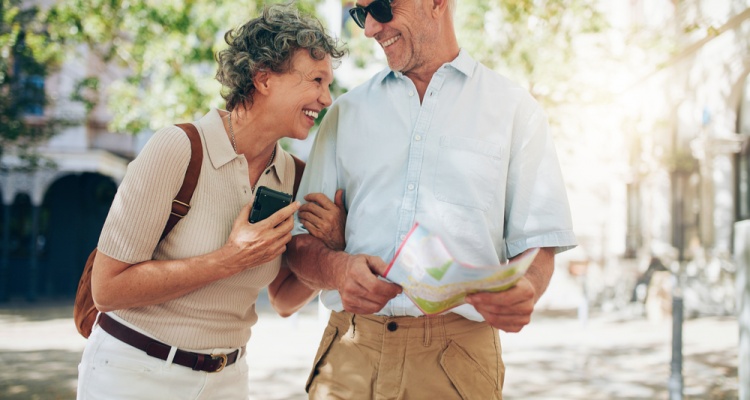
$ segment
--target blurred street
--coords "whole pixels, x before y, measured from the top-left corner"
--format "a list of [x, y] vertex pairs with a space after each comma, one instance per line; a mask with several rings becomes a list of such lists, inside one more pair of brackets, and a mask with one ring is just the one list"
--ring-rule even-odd
[[[504, 395], [506, 400], [525, 399], [668, 399], [671, 351], [671, 319], [651, 322], [644, 318], [594, 314], [584, 323], [577, 319], [575, 310], [565, 311], [542, 311], [536, 314], [531, 324], [518, 334], [501, 334], [507, 370]], [[0, 304], [0, 364], [0, 399], [75, 399], [77, 366], [85, 340], [76, 333], [72, 320], [72, 306], [49, 305]], [[324, 325], [319, 319], [317, 305], [313, 304], [288, 320], [271, 313], [267, 305], [259, 304], [260, 318], [248, 348], [253, 400], [289, 400], [306, 399], [303, 386]], [[738, 325], [733, 317], [706, 317], [684, 321], [684, 394], [686, 399], [737, 399]]]

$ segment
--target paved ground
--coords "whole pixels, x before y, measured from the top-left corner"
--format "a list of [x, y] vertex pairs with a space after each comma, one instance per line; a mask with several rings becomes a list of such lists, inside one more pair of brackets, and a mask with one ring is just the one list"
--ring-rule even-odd
[[[599, 399], [667, 399], [671, 351], [671, 321], [651, 322], [641, 318], [619, 318], [593, 314], [585, 326], [577, 320], [574, 311], [564, 312], [539, 312], [531, 325], [518, 334], [501, 334], [507, 370], [505, 400], [550, 399], [592, 400]], [[0, 399], [75, 399], [77, 363], [86, 340], [77, 335], [70, 316], [73, 309], [68, 305], [16, 305], [0, 304], [0, 383]], [[303, 386], [323, 328], [313, 305], [290, 319], [280, 319], [261, 306], [261, 316], [248, 349], [251, 378], [251, 390], [254, 400], [305, 400]], [[736, 319], [727, 317], [690, 319], [684, 323], [684, 394], [686, 399], [738, 399], [737, 367], [738, 329]]]

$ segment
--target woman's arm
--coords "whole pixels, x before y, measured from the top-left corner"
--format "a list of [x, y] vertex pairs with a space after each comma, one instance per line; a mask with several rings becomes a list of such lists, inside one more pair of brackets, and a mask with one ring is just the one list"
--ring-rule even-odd
[[285, 318], [290, 316], [312, 300], [319, 292], [319, 290], [312, 289], [302, 283], [297, 277], [289, 268], [287, 264], [286, 257], [282, 257], [282, 266], [277, 276], [268, 288], [268, 293], [271, 305], [278, 314]]
[[267, 263], [282, 254], [291, 238], [291, 230], [293, 226], [293, 215], [299, 207], [299, 202], [294, 202], [265, 220], [254, 224], [248, 222], [250, 203], [244, 207], [234, 222], [232, 230], [225, 245], [213, 252], [204, 255], [178, 260], [150, 260], [135, 264], [130, 264], [114, 259], [101, 252], [97, 252], [92, 271], [92, 292], [95, 304], [99, 310], [105, 312], [114, 310], [158, 304], [184, 295], [217, 280], [231, 276], [246, 269]]
[[[300, 207], [299, 218], [311, 234], [322, 241], [331, 249], [341, 251], [345, 248], [345, 241], [344, 234], [346, 219], [346, 212], [343, 202], [343, 192], [340, 188], [336, 193], [334, 203], [322, 193], [313, 193], [305, 196], [306, 203]], [[272, 306], [281, 317], [288, 317], [301, 308], [310, 301], [318, 294], [319, 290], [311, 289], [299, 280], [297, 276], [289, 269], [285, 256], [279, 273], [268, 289], [269, 298]]]

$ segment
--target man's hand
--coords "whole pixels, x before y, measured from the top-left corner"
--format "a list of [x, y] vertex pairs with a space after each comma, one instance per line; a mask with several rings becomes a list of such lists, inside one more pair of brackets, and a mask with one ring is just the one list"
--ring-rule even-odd
[[337, 282], [338, 289], [345, 310], [357, 314], [372, 314], [381, 310], [389, 300], [402, 292], [401, 286], [379, 279], [377, 275], [382, 275], [387, 267], [386, 263], [378, 257], [366, 255], [355, 255], [349, 257], [345, 267]]
[[512, 288], [502, 292], [483, 292], [467, 295], [465, 299], [467, 303], [473, 305], [489, 325], [506, 332], [518, 332], [529, 323], [536, 303], [546, 289], [548, 285], [554, 270], [554, 248], [541, 248], [524, 276]]
[[473, 305], [478, 312], [484, 317], [485, 321], [495, 328], [508, 332], [518, 332], [526, 325], [530, 322], [536, 298], [536, 291], [531, 283], [526, 277], [522, 277], [515, 286], [506, 291], [500, 292], [484, 292], [467, 295], [466, 298], [467, 303]]

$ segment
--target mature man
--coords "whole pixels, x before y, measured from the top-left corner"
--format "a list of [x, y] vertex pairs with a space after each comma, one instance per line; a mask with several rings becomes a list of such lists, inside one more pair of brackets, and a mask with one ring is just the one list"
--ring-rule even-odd
[[[453, 24], [454, 0], [361, 0], [351, 13], [356, 23], [382, 46], [390, 67], [338, 99], [330, 109], [319, 130], [300, 189], [301, 194], [321, 192], [332, 199], [337, 188], [343, 188], [347, 212], [345, 251], [332, 251], [298, 224], [287, 250], [292, 268], [305, 283], [324, 290], [320, 299], [332, 312], [306, 387], [311, 399], [500, 399], [504, 375], [498, 329], [518, 333], [529, 321], [536, 302], [546, 289], [554, 268], [554, 254], [576, 246], [563, 181], [543, 110], [527, 91], [475, 61], [458, 45]], [[454, 258], [469, 265], [496, 265], [531, 248], [542, 248], [526, 275], [510, 290], [499, 293], [479, 293], [467, 296], [465, 304], [437, 317], [426, 317], [401, 292], [401, 288], [380, 278], [399, 245], [416, 221], [440, 236]], [[328, 207], [331, 203], [319, 195], [307, 195], [308, 207]], [[298, 218], [310, 222], [312, 231], [317, 221], [302, 208]]]

